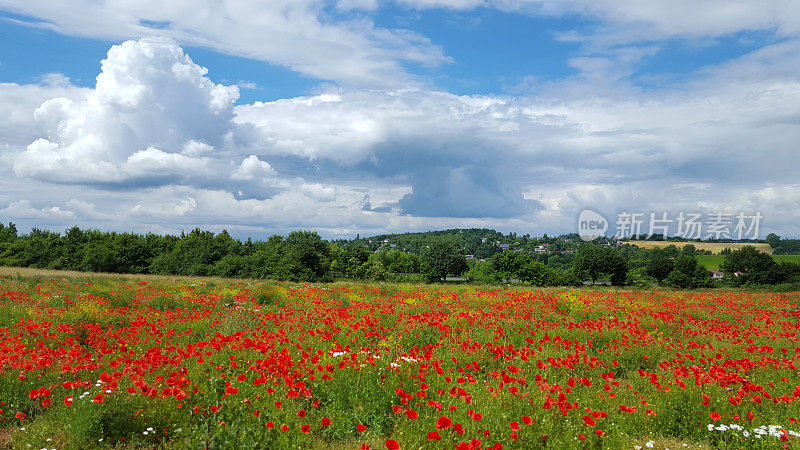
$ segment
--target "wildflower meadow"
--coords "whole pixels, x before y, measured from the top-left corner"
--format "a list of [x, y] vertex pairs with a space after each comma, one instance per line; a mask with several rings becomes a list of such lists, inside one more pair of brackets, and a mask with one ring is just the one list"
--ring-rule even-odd
[[798, 294], [788, 293], [634, 291], [573, 289], [561, 290], [396, 284], [299, 284], [251, 281], [87, 276], [10, 276], [0, 279], [0, 446], [15, 448], [357, 448], [367, 449], [484, 448], [800, 448], [800, 362]]

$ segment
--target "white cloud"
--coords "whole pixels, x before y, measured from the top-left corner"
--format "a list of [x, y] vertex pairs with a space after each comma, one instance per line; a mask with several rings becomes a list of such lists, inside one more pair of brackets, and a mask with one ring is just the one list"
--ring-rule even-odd
[[779, 34], [794, 35], [800, 33], [800, 8], [797, 3], [791, 0], [770, 0], [761, 2], [716, 0], [699, 2], [688, 0], [669, 1], [651, 0], [603, 0], [599, 1], [577, 0], [564, 2], [547, 0], [530, 2], [522, 1], [517, 4], [524, 7], [526, 3], [540, 3], [545, 11], [553, 13], [576, 12], [592, 15], [608, 23], [606, 32], [623, 41], [633, 38], [643, 40], [670, 37], [684, 37], [693, 38], [709, 36], [720, 36], [743, 31], [778, 29]]
[[71, 199], [65, 203], [66, 209], [82, 219], [91, 221], [104, 220], [108, 220], [112, 218], [109, 214], [98, 211], [95, 204], [77, 199]]
[[378, 8], [378, 0], [338, 0], [336, 4], [337, 9], [344, 11], [357, 10], [374, 10]]
[[214, 150], [214, 147], [208, 144], [202, 142], [198, 142], [194, 140], [188, 140], [183, 146], [182, 154], [191, 157], [198, 157], [211, 152]]
[[206, 77], [207, 69], [193, 63], [175, 42], [165, 38], [145, 38], [138, 41], [127, 41], [110, 49], [94, 88], [83, 99], [55, 98], [45, 101], [33, 114], [48, 136], [35, 140], [13, 162], [15, 174], [57, 182], [104, 183], [124, 183], [130, 180], [170, 175], [183, 176], [201, 174], [210, 162], [201, 156], [224, 144], [232, 128], [233, 104], [238, 97], [238, 88], [213, 83]]
[[12, 147], [23, 147], [31, 142], [34, 138], [42, 133], [42, 125], [34, 121], [34, 110], [46, 100], [56, 97], [61, 97], [76, 100], [82, 98], [87, 94], [88, 90], [67, 85], [46, 83], [21, 85], [14, 83], [0, 83], [0, 114], [3, 118], [0, 124], [0, 150], [5, 145]]
[[70, 211], [66, 211], [57, 206], [46, 207], [40, 209], [34, 208], [29, 200], [25, 199], [21, 199], [10, 203], [6, 208], [0, 210], [0, 216], [6, 216], [21, 219], [32, 219], [50, 221], [54, 219], [70, 219], [75, 215]]
[[800, 34], [800, 5], [794, 0], [767, 0], [756, 2], [744, 0], [707, 0], [703, 1], [685, 0], [468, 0], [394, 0], [398, 3], [419, 9], [438, 8], [469, 10], [483, 7], [546, 16], [576, 14], [603, 22], [598, 31], [605, 36], [607, 42], [615, 41], [619, 43], [675, 37], [693, 38], [723, 36], [741, 31], [774, 30], [785, 36]]
[[265, 151], [290, 154], [312, 159], [324, 158], [348, 165], [359, 163], [372, 158], [375, 148], [386, 142], [402, 139], [413, 139], [421, 135], [445, 142], [455, 134], [466, 132], [476, 135], [499, 126], [510, 126], [505, 115], [519, 115], [518, 111], [506, 106], [508, 101], [501, 98], [476, 96], [457, 96], [443, 92], [412, 90], [392, 91], [336, 90], [322, 95], [277, 100], [273, 102], [237, 106], [235, 122], [255, 125], [261, 139], [271, 145]]
[[204, 172], [208, 167], [209, 163], [209, 159], [205, 158], [195, 158], [176, 153], [168, 153], [149, 146], [146, 150], [139, 151], [133, 154], [128, 157], [124, 166], [124, 171], [125, 175], [133, 178], [143, 178], [157, 176], [166, 176], [178, 174], [198, 174]]
[[0, 125], [0, 145], [13, 172], [0, 164], [0, 207], [0, 219], [31, 224], [70, 224], [168, 232], [200, 226], [281, 232], [298, 227], [314, 228], [331, 235], [473, 226], [528, 232], [571, 232], [578, 210], [589, 206], [611, 215], [620, 209], [762, 211], [765, 230], [796, 236], [798, 194], [796, 144], [800, 138], [800, 74], [794, 64], [800, 45], [792, 40], [768, 46], [734, 61], [705, 69], [686, 83], [666, 90], [596, 89], [603, 81], [549, 83], [534, 97], [462, 96], [429, 90], [364, 90], [333, 88], [317, 95], [233, 107], [234, 92], [211, 82], [203, 69], [189, 63], [178, 47], [167, 41], [143, 41], [121, 44], [107, 59], [95, 90], [83, 90], [71, 87], [0, 85], [0, 97], [20, 102], [0, 105], [22, 132]]
[[236, 85], [241, 89], [246, 89], [251, 90], [258, 89], [259, 87], [255, 82], [249, 81], [239, 81]]
[[231, 178], [235, 180], [251, 180], [261, 178], [271, 177], [276, 174], [275, 170], [271, 167], [269, 163], [262, 161], [255, 155], [250, 155], [242, 161], [240, 166], [232, 173]]
[[[663, 186], [662, 179], [671, 179], [677, 184], [710, 183], [715, 190], [762, 188], [765, 183], [790, 184], [798, 167], [793, 163], [777, 166], [769, 161], [794, 161], [795, 144], [800, 138], [800, 78], [797, 69], [787, 66], [798, 52], [798, 43], [780, 43], [715, 68], [708, 68], [680, 89], [645, 92], [633, 89], [613, 91], [611, 96], [593, 88], [604, 82], [567, 82], [548, 85], [539, 97], [458, 96], [442, 92], [405, 90], [388, 92], [339, 90], [312, 97], [302, 97], [236, 107], [236, 122], [254, 124], [266, 146], [263, 154], [291, 155], [312, 160], [326, 167], [368, 175], [410, 185], [413, 191], [393, 204], [410, 215], [469, 217], [536, 216], [535, 209], [555, 203], [565, 204], [560, 195], [548, 198], [536, 194], [548, 191], [567, 192], [571, 185], [628, 186], [610, 198], [619, 203], [645, 208], [655, 197], [678, 193], [691, 199], [686, 206], [697, 205], [707, 191], [691, 193]], [[744, 205], [735, 196], [721, 197], [731, 205]], [[541, 201], [543, 205], [527, 203], [522, 199]], [[632, 195], [634, 185], [642, 197]]]
[[306, 76], [353, 85], [383, 87], [417, 82], [402, 68], [405, 63], [436, 65], [448, 61], [440, 49], [421, 35], [405, 30], [392, 30], [376, 27], [371, 19], [360, 17], [336, 21], [325, 11], [326, 2], [315, 0], [272, 0], [268, 1], [208, 0], [175, 0], [168, 2], [152, 0], [129, 2], [78, 0], [67, 3], [56, 0], [31, 2], [20, 0], [5, 0], [0, 7], [19, 14], [36, 18], [35, 25], [69, 35], [110, 40], [133, 39], [153, 35], [170, 37], [185, 45], [198, 46], [288, 67]]
[[300, 187], [301, 192], [311, 198], [319, 201], [328, 202], [336, 200], [337, 196], [337, 187], [325, 186], [319, 183], [303, 183]]
[[493, 6], [485, 0], [400, 0], [396, 2], [412, 8], [424, 9], [439, 8], [464, 10], [462, 9], [473, 9], [479, 7]]

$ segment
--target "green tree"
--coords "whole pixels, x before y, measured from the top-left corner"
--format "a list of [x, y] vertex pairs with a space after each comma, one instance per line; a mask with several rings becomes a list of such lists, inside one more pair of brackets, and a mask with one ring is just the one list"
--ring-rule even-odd
[[774, 233], [771, 233], [766, 236], [766, 241], [770, 246], [770, 247], [774, 249], [780, 246], [780, 237]]
[[452, 275], [459, 276], [468, 270], [468, 266], [464, 257], [453, 245], [443, 242], [434, 242], [427, 247], [423, 252], [420, 259], [421, 270], [423, 274], [429, 282], [444, 281], [447, 275]]
[[649, 284], [646, 278], [647, 273], [645, 268], [640, 267], [635, 269], [629, 270], [626, 276], [626, 285], [637, 287], [647, 287]]
[[505, 251], [500, 253], [495, 254], [489, 261], [491, 267], [496, 281], [501, 282], [506, 282], [514, 278], [519, 276], [520, 270], [523, 265], [531, 260], [530, 259], [529, 255], [522, 254], [511, 251]]
[[591, 244], [584, 244], [579, 248], [573, 264], [575, 271], [589, 277], [594, 285], [597, 279], [603, 275], [610, 275], [612, 284], [619, 285], [624, 284], [627, 271], [627, 267], [624, 260], [613, 248], [606, 246], [599, 246]]
[[360, 268], [358, 272], [359, 277], [362, 278], [377, 281], [382, 281], [388, 279], [388, 273], [383, 264], [380, 260], [376, 259], [370, 259], [369, 261], [363, 264]]
[[727, 253], [723, 261], [720, 265], [720, 269], [729, 274], [741, 273], [734, 279], [737, 284], [771, 284], [770, 272], [774, 271], [777, 264], [773, 258], [769, 255], [759, 251], [754, 246], [743, 246], [741, 249]]
[[348, 277], [355, 277], [360, 268], [374, 253], [370, 251], [367, 247], [359, 243], [354, 243], [341, 246], [335, 244], [330, 246], [330, 256], [333, 260], [331, 264], [331, 270], [338, 272]]
[[573, 263], [573, 267], [576, 271], [589, 277], [594, 285], [597, 279], [606, 271], [607, 265], [605, 260], [604, 253], [599, 246], [588, 244], [584, 244], [579, 249], [576, 257]]
[[626, 285], [627, 275], [628, 270], [626, 262], [622, 256], [610, 248], [607, 248], [608, 257], [607, 262], [607, 270], [610, 275], [610, 280], [613, 286], [618, 286]]
[[646, 269], [647, 275], [655, 277], [659, 284], [674, 270], [674, 261], [666, 254], [656, 248], [647, 262]]
[[674, 261], [674, 270], [670, 272], [666, 279], [668, 284], [675, 287], [684, 288], [689, 288], [708, 287], [711, 283], [709, 272], [697, 261], [695, 257], [686, 255], [681, 255]]
[[286, 266], [289, 270], [290, 278], [296, 281], [314, 281], [322, 278], [327, 275], [330, 265], [328, 244], [315, 232], [311, 231], [294, 231], [289, 234], [284, 241], [285, 250], [284, 255], [284, 259]]
[[9, 243], [15, 241], [18, 236], [18, 232], [15, 224], [10, 222], [6, 227], [4, 224], [0, 223], [0, 242], [5, 242]]
[[467, 275], [472, 276], [473, 281], [480, 284], [492, 284], [497, 282], [497, 278], [490, 262], [491, 261], [481, 262], [478, 261], [472, 265], [467, 274]]
[[538, 286], [544, 286], [556, 284], [558, 283], [554, 274], [554, 270], [543, 263], [535, 260], [530, 260], [523, 264], [518, 271], [517, 276], [521, 281], [530, 283], [531, 285]]

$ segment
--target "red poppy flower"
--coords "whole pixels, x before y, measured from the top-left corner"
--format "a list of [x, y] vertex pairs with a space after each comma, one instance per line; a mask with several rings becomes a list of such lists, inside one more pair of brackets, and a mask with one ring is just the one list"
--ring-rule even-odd
[[512, 421], [509, 425], [513, 431], [518, 431], [521, 429], [519, 424], [517, 421]]
[[306, 414], [306, 411], [304, 410], [299, 410], [297, 414], [299, 418], [304, 418]]
[[301, 426], [301, 431], [306, 434], [308, 434], [311, 430], [311, 426], [307, 424]]
[[395, 440], [391, 439], [387, 439], [385, 443], [388, 450], [396, 450], [400, 448], [399, 443]]
[[331, 422], [332, 421], [328, 418], [324, 418], [321, 420], [321, 424], [326, 427], [330, 426]]
[[104, 401], [104, 398], [102, 394], [97, 394], [94, 398], [94, 402], [99, 405], [100, 404]]
[[367, 427], [361, 424], [357, 424], [356, 426], [357, 432], [361, 433], [364, 432], [367, 428]]
[[718, 421], [721, 419], [721, 415], [717, 412], [712, 412], [714, 413], [709, 414], [709, 416], [712, 420], [717, 421]]
[[452, 420], [449, 418], [445, 416], [440, 416], [435, 427], [437, 429], [444, 429], [449, 428], [452, 424]]
[[70, 406], [74, 401], [74, 397], [70, 395], [71, 396], [66, 396], [64, 399], [64, 405], [66, 406]]
[[415, 411], [411, 410], [407, 410], [406, 409], [405, 414], [409, 419], [413, 420], [417, 418], [418, 416], [418, 415]]
[[532, 421], [532, 418], [528, 416], [522, 416], [522, 420], [525, 425], [531, 425]]
[[592, 417], [588, 415], [584, 415], [583, 418], [585, 425], [589, 426], [593, 426], [597, 423], [596, 422]]
[[427, 433], [427, 438], [430, 440], [441, 440], [441, 437], [438, 431], [431, 431]]
[[595, 429], [594, 431], [598, 436], [603, 437], [605, 434], [602, 430], [598, 429]]

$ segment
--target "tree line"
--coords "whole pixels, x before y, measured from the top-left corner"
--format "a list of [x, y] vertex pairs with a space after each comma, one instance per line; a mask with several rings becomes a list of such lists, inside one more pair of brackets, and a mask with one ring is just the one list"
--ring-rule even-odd
[[[178, 235], [166, 235], [107, 232], [73, 227], [61, 233], [34, 228], [27, 234], [20, 234], [14, 224], [0, 224], [0, 265], [95, 272], [260, 278], [295, 281], [330, 281], [337, 278], [377, 280], [442, 282], [451, 277], [465, 276], [469, 280], [481, 283], [521, 283], [538, 286], [565, 286], [602, 282], [623, 286], [666, 285], [681, 288], [702, 288], [713, 286], [709, 273], [695, 258], [700, 252], [690, 243], [679, 249], [673, 245], [664, 248], [644, 249], [629, 244], [612, 245], [605, 239], [585, 244], [573, 235], [536, 238], [481, 229], [405, 234], [406, 240], [391, 238], [395, 246], [387, 245], [383, 236], [364, 239], [325, 241], [314, 231], [294, 231], [285, 236], [274, 235], [263, 241], [233, 239], [225, 230], [219, 233], [197, 229]], [[739, 250], [726, 252], [720, 268], [725, 272], [724, 282], [735, 285], [800, 284], [800, 264], [779, 262], [752, 247], [746, 246]], [[485, 248], [492, 255], [480, 260], [466, 261], [467, 244]], [[497, 243], [503, 240], [521, 244], [512, 250], [501, 250]], [[543, 242], [550, 244], [546, 253], [526, 249]]]
[[0, 265], [97, 272], [259, 278], [299, 281], [314, 281], [324, 279], [330, 271], [330, 247], [317, 233], [309, 231], [295, 231], [286, 236], [272, 236], [265, 241], [240, 241], [233, 238], [225, 231], [218, 233], [196, 229], [178, 236], [168, 235], [105, 232], [72, 227], [62, 234], [36, 228], [26, 235], [19, 235], [14, 224], [0, 225]]

